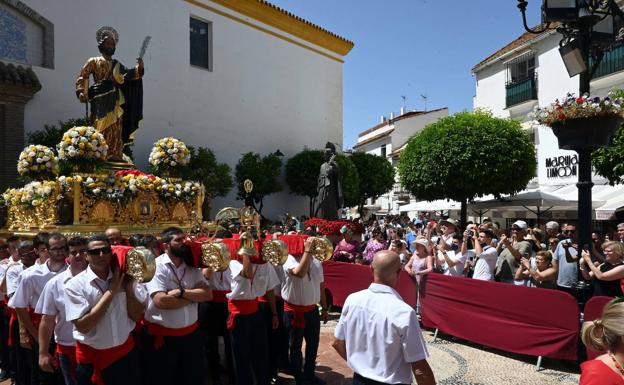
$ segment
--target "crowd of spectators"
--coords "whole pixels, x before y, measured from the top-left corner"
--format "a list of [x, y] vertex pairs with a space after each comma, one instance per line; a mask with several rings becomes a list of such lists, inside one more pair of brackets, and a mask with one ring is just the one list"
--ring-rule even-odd
[[573, 224], [551, 221], [540, 227], [530, 228], [524, 220], [517, 220], [507, 229], [486, 219], [481, 224], [469, 222], [463, 229], [456, 220], [448, 218], [435, 221], [422, 214], [412, 219], [406, 216], [391, 216], [365, 223], [361, 241], [346, 226], [341, 229], [342, 239], [338, 242], [333, 257], [335, 261], [369, 264], [375, 251], [390, 249], [400, 255], [405, 271], [419, 282], [423, 275], [434, 273], [532, 287], [563, 290], [582, 300], [592, 295], [623, 296], [621, 281], [624, 276], [624, 223], [617, 226], [617, 234], [602, 236], [597, 232], [592, 233], [592, 243], [584, 248], [579, 247], [576, 229]]

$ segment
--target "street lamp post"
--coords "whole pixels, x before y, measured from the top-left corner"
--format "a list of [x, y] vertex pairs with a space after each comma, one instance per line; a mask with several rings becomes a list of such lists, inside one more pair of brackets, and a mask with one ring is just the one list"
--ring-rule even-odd
[[[579, 96], [590, 93], [590, 82], [603, 57], [604, 52], [610, 50], [617, 40], [621, 39], [621, 32], [616, 31], [618, 23], [624, 22], [624, 14], [615, 0], [542, 0], [542, 24], [536, 28], [531, 28], [527, 25], [526, 10], [528, 4], [527, 0], [518, 0], [518, 7], [521, 11], [524, 28], [529, 33], [540, 34], [550, 29], [555, 29], [563, 36], [560, 42], [560, 53], [570, 77], [579, 75]], [[595, 147], [587, 146], [579, 146], [573, 149], [578, 153], [579, 158], [578, 191], [578, 235], [579, 245], [585, 247], [590, 244], [591, 236], [592, 201], [592, 189], [593, 185], [591, 164], [592, 152]]]

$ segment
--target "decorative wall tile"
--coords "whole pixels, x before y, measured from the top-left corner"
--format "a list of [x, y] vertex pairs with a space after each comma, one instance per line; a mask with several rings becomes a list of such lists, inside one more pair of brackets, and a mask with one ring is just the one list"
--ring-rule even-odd
[[8, 12], [6, 9], [0, 8], [0, 59], [5, 59], [18, 62], [27, 63], [27, 46], [26, 23], [13, 14]]

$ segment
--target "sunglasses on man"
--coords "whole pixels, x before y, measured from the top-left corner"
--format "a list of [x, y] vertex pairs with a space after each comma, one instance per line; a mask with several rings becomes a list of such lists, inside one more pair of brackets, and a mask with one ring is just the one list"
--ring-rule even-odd
[[95, 249], [91, 249], [87, 250], [87, 254], [91, 255], [92, 256], [98, 256], [104, 254], [108, 254], [112, 252], [112, 248], [109, 246], [105, 247]]

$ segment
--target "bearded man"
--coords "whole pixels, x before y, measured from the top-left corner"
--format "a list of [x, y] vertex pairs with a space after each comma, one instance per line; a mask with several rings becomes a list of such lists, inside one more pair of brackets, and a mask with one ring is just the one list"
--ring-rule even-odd
[[[98, 48], [102, 56], [89, 58], [81, 70], [75, 83], [77, 96], [82, 103], [90, 102], [91, 112], [90, 118], [91, 123], [98, 132], [102, 133], [108, 145], [108, 160], [122, 161], [124, 144], [134, 141], [134, 134], [142, 117], [142, 83], [141, 79], [144, 73], [143, 58], [137, 58], [137, 65], [131, 69], [127, 69], [118, 61], [112, 58], [114, 54], [119, 38], [117, 31], [111, 27], [101, 27], [96, 34]], [[89, 87], [89, 76], [93, 77], [94, 83]]]

